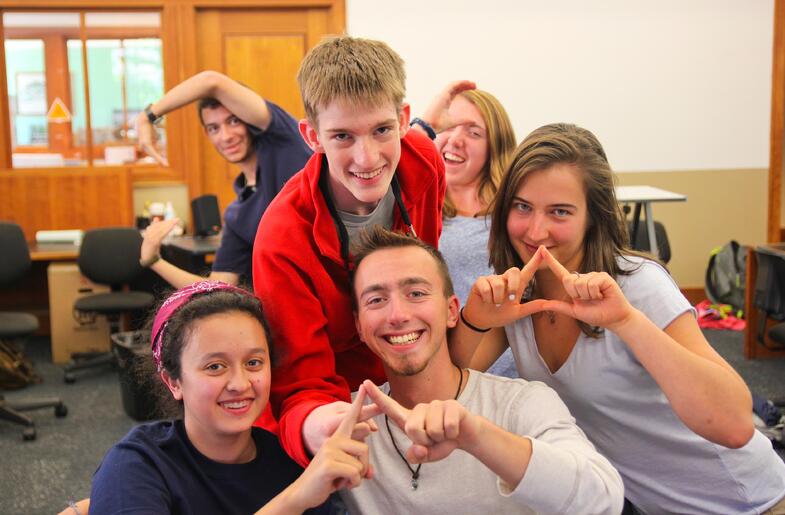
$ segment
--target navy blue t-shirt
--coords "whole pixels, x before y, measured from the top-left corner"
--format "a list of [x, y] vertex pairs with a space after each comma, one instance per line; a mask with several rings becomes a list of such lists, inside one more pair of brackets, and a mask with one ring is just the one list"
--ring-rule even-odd
[[264, 132], [253, 126], [248, 126], [253, 138], [257, 158], [256, 187], [252, 189], [245, 186], [245, 178], [242, 173], [236, 178], [233, 187], [237, 197], [224, 211], [224, 224], [221, 242], [212, 267], [213, 271], [239, 273], [247, 283], [251, 284], [252, 258], [252, 250], [259, 222], [266, 208], [290, 177], [302, 169], [312, 153], [300, 135], [297, 121], [282, 109], [270, 101], [266, 101], [271, 117], [271, 123]]
[[[303, 469], [283, 451], [275, 435], [256, 427], [251, 430], [257, 449], [257, 456], [253, 461], [243, 464], [224, 464], [213, 461], [201, 454], [189, 441], [182, 420], [153, 422], [136, 426], [119, 442], [109, 450], [93, 477], [89, 511], [91, 515], [151, 513], [202, 514], [238, 514], [247, 515], [257, 511], [299, 477]], [[310, 510], [306, 513], [330, 513], [330, 506], [324, 505], [317, 510]]]

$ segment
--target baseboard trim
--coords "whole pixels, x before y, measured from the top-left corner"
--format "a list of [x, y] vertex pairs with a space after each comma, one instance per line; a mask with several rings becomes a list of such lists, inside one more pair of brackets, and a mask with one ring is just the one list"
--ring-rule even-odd
[[690, 287], [688, 288], [682, 288], [681, 291], [682, 293], [692, 305], [694, 305], [707, 298], [705, 291], [703, 287]]

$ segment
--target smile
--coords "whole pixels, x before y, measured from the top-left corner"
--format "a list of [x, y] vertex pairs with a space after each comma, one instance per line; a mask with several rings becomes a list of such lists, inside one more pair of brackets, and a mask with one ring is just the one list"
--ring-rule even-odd
[[444, 160], [453, 163], [457, 163], [459, 164], [465, 162], [465, 159], [457, 155], [450, 152], [444, 152], [443, 155]]
[[416, 331], [400, 335], [396, 335], [386, 336], [385, 338], [391, 345], [396, 346], [408, 345], [413, 343], [417, 341], [423, 332], [424, 331]]
[[244, 410], [248, 408], [252, 403], [253, 399], [244, 399], [240, 400], [228, 401], [222, 402], [218, 402], [222, 407], [229, 410]]
[[381, 167], [377, 169], [369, 172], [349, 172], [354, 176], [361, 179], [365, 180], [369, 180], [374, 178], [380, 175], [383, 171], [385, 167]]

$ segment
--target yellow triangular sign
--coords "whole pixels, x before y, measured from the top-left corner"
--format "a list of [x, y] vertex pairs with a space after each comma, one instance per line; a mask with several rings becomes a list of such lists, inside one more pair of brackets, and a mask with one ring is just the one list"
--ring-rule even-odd
[[63, 123], [71, 121], [71, 114], [66, 106], [62, 100], [58, 97], [56, 97], [51, 106], [47, 114], [47, 118], [50, 123]]

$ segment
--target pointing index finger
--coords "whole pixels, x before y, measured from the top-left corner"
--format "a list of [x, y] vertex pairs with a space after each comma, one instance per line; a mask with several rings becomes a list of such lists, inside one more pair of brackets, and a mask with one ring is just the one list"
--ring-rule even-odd
[[570, 272], [545, 248], [541, 246], [539, 250], [538, 248], [538, 253], [541, 254], [543, 260], [553, 273], [561, 280], [565, 277], [570, 275]]
[[370, 398], [380, 409], [384, 413], [396, 423], [402, 429], [408, 416], [409, 411], [379, 389], [376, 385], [371, 382], [366, 380], [363, 384]]
[[344, 416], [335, 432], [336, 433], [350, 438], [357, 423], [362, 409], [365, 398], [365, 388], [361, 385], [349, 411]]

